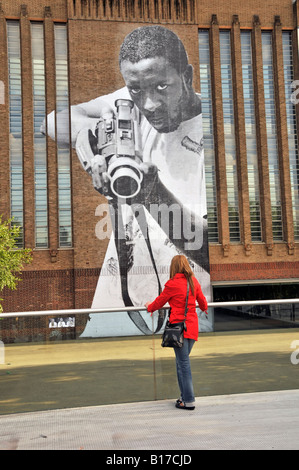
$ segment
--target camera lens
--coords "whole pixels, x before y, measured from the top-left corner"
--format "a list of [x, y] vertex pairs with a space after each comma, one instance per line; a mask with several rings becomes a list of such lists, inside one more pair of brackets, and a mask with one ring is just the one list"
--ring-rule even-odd
[[140, 190], [143, 175], [138, 168], [138, 166], [134, 160], [130, 158], [126, 157], [118, 157], [113, 163], [109, 165], [108, 169], [108, 173], [110, 177], [110, 187], [112, 192], [118, 197], [131, 198], [137, 195]]
[[129, 176], [120, 176], [122, 177], [118, 177], [114, 184], [114, 189], [117, 194], [121, 197], [130, 197], [137, 192], [139, 188], [138, 185], [137, 181]]

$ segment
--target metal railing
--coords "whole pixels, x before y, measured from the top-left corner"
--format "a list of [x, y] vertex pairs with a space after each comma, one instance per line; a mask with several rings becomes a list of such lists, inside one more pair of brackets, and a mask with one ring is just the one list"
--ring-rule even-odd
[[[12, 312], [0, 314], [0, 318], [28, 317], [35, 316], [58, 316], [67, 314], [68, 315], [93, 314], [100, 313], [110, 313], [134, 311], [147, 311], [146, 307], [133, 306], [135, 307], [117, 307], [101, 309], [86, 308], [82, 309], [47, 310], [37, 311]], [[245, 301], [216, 302], [208, 302], [208, 309], [213, 308], [242, 307], [248, 307], [265, 305], [299, 304], [299, 298], [293, 299], [283, 299], [267, 300]], [[170, 309], [167, 305], [162, 308], [165, 309]]]
[[[145, 307], [137, 307], [114, 307], [102, 309], [100, 308], [89, 308], [58, 310], [46, 310], [22, 312], [17, 312], [1, 313], [0, 318], [28, 317], [39, 316], [56, 316], [68, 314], [69, 315], [76, 315], [96, 313], [108, 313], [125, 312], [146, 311]], [[297, 299], [287, 299], [265, 300], [256, 300], [248, 301], [246, 300], [242, 301], [238, 300], [230, 302], [211, 302], [208, 304], [208, 308], [246, 307], [247, 306], [249, 307], [263, 305], [272, 305], [295, 304], [299, 304], [299, 298]], [[165, 309], [170, 309], [167, 305], [162, 308]]]

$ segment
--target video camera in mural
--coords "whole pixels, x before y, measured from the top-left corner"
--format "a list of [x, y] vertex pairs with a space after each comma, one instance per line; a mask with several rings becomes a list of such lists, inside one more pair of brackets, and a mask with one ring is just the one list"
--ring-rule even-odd
[[138, 136], [138, 132], [136, 124], [133, 119], [132, 112], [134, 105], [133, 100], [124, 100], [120, 99], [115, 102], [116, 112], [116, 117], [100, 120], [96, 128], [96, 133], [98, 137], [97, 149], [99, 154], [104, 156], [107, 164], [107, 175], [109, 179], [109, 183], [103, 187], [104, 195], [121, 198], [132, 198], [139, 193], [143, 176], [140, 166], [141, 160], [138, 156], [138, 148], [137, 144]]

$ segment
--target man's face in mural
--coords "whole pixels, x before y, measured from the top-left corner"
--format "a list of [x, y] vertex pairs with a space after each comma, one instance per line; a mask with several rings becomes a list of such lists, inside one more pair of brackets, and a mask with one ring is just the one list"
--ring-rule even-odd
[[189, 64], [184, 72], [180, 74], [163, 56], [139, 60], [136, 64], [126, 60], [121, 63], [121, 72], [133, 101], [152, 126], [160, 133], [165, 132], [165, 133], [175, 131], [185, 118], [190, 101], [192, 86], [193, 69]]

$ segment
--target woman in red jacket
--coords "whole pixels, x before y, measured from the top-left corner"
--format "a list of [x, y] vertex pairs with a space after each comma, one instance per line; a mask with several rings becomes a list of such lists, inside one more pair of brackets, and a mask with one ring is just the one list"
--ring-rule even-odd
[[168, 302], [171, 308], [170, 318], [169, 319], [170, 323], [184, 322], [186, 296], [187, 292], [187, 280], [189, 281], [190, 289], [188, 301], [188, 311], [185, 322], [186, 324], [186, 331], [184, 331], [184, 343], [182, 348], [174, 348], [176, 359], [176, 365], [178, 381], [181, 394], [181, 398], [177, 400], [176, 405], [177, 408], [192, 410], [195, 408], [195, 401], [189, 355], [195, 342], [198, 338], [199, 329], [198, 324], [198, 317], [196, 311], [196, 300], [202, 311], [207, 311], [207, 302], [202, 292], [201, 287], [194, 275], [185, 256], [183, 255], [177, 255], [172, 260], [170, 268], [170, 278], [166, 283], [163, 291], [152, 303], [148, 302], [144, 305], [147, 307], [148, 312], [153, 312], [162, 308]]

